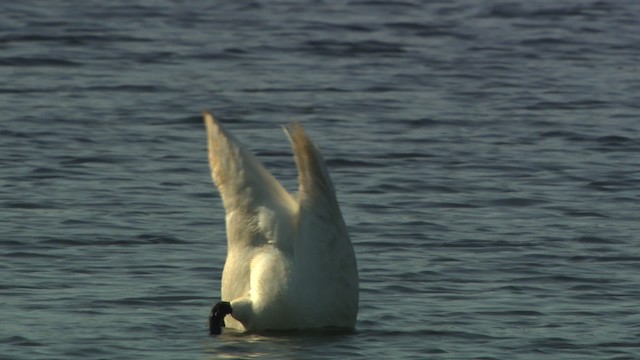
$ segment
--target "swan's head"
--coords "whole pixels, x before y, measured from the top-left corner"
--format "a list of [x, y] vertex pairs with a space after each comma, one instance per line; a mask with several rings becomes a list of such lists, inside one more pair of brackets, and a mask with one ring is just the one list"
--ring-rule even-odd
[[209, 317], [209, 324], [210, 334], [216, 335], [221, 333], [221, 328], [225, 326], [224, 321], [224, 317], [228, 314], [232, 314], [232, 309], [230, 303], [222, 301], [215, 304], [212, 308]]

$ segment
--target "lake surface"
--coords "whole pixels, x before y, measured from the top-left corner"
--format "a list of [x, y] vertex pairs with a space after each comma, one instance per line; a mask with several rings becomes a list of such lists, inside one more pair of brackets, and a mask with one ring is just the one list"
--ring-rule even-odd
[[[640, 350], [640, 36], [639, 1], [377, 1], [373, 0], [311, 1], [27, 1], [3, 2], [0, 8], [0, 348], [1, 359], [218, 359], [222, 358], [301, 359], [342, 358], [382, 359], [636, 359]], [[267, 165], [289, 190], [296, 191], [296, 171], [289, 145], [280, 127], [290, 121], [301, 121], [325, 154], [357, 255], [361, 281], [360, 306], [356, 332], [348, 334], [242, 334], [229, 331], [218, 337], [209, 337], [206, 322], [210, 306], [219, 299], [220, 278], [226, 250], [223, 207], [209, 176], [201, 111], [208, 108]]]

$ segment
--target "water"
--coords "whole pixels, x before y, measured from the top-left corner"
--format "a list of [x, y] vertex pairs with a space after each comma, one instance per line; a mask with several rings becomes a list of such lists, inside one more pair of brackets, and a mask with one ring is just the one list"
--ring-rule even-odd
[[[0, 352], [2, 359], [215, 359], [219, 358], [568, 359], [636, 359], [640, 345], [640, 251], [637, 246], [640, 208], [640, 86], [637, 1], [410, 1], [243, 1], [219, 3], [207, 1], [53, 2], [33, 0], [0, 4], [0, 212]], [[224, 210], [209, 177], [201, 110], [210, 109], [253, 150], [289, 189], [296, 190], [295, 168], [286, 139], [278, 127], [293, 119], [303, 122], [326, 156], [357, 254], [361, 278], [361, 299], [357, 331], [350, 334], [224, 334], [213, 339], [207, 335], [206, 319], [210, 307], [218, 298], [225, 249]]]

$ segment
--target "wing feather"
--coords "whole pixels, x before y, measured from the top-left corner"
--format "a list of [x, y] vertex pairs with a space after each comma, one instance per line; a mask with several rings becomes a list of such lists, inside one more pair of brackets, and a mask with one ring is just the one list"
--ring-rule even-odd
[[279, 221], [286, 221], [297, 208], [296, 201], [261, 163], [256, 157], [252, 154], [209, 113], [205, 111], [204, 118], [207, 130], [209, 163], [213, 180], [220, 192], [227, 215], [227, 229], [229, 246], [239, 245], [256, 246], [266, 243], [275, 243], [289, 249], [292, 241], [291, 236], [278, 233]]
[[[353, 326], [357, 314], [358, 300], [358, 273], [354, 251], [347, 230], [325, 162], [318, 148], [309, 138], [300, 124], [292, 123], [286, 129], [293, 147], [299, 178], [299, 191], [298, 236], [296, 242], [296, 260], [304, 265], [298, 269], [305, 283], [324, 284], [324, 286], [307, 286], [304, 295], [308, 297], [304, 304], [322, 304], [340, 313], [341, 325]], [[314, 314], [313, 310], [309, 309], [308, 314]], [[325, 320], [317, 319], [318, 324]]]
[[335, 194], [335, 191], [327, 170], [324, 159], [316, 145], [310, 140], [301, 124], [297, 123], [290, 123], [286, 129], [292, 144], [293, 149], [298, 170], [299, 192], [299, 199], [300, 205], [306, 207], [320, 203], [324, 211], [337, 215], [342, 219], [340, 211]]

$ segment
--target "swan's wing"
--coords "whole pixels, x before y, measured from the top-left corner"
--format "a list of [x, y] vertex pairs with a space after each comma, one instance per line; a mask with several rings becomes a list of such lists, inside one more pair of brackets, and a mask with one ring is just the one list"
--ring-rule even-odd
[[299, 223], [301, 227], [300, 232], [306, 234], [304, 238], [297, 241], [312, 242], [333, 246], [330, 242], [335, 241], [345, 243], [351, 249], [351, 245], [343, 218], [336, 198], [335, 191], [323, 158], [317, 147], [309, 138], [300, 123], [291, 123], [286, 129], [292, 144], [298, 169], [299, 191]]
[[299, 190], [299, 200], [307, 205], [313, 204], [320, 205], [319, 210], [323, 213], [330, 213], [334, 214], [334, 210], [339, 210], [334, 189], [325, 164], [324, 160], [317, 147], [309, 138], [306, 134], [301, 124], [297, 123], [291, 123], [286, 127], [286, 131], [291, 141], [298, 170]]
[[358, 276], [355, 255], [337, 200], [332, 182], [323, 158], [315, 144], [308, 137], [300, 124], [295, 123], [288, 126], [287, 131], [293, 146], [299, 179], [299, 195], [298, 234], [296, 242], [296, 259], [301, 266], [296, 270], [302, 272], [301, 277], [305, 291], [299, 296], [304, 297], [303, 306], [309, 306], [306, 312], [312, 323], [338, 326], [353, 327], [357, 316], [358, 298]]
[[286, 224], [281, 224], [282, 221], [289, 221], [291, 214], [297, 206], [294, 199], [259, 161], [209, 113], [205, 111], [204, 118], [207, 130], [209, 162], [213, 179], [221, 195], [227, 215], [226, 221], [229, 246], [239, 245], [256, 246], [266, 243], [275, 243], [280, 245], [284, 248], [291, 248], [291, 236], [278, 231], [279, 228], [286, 228]]

